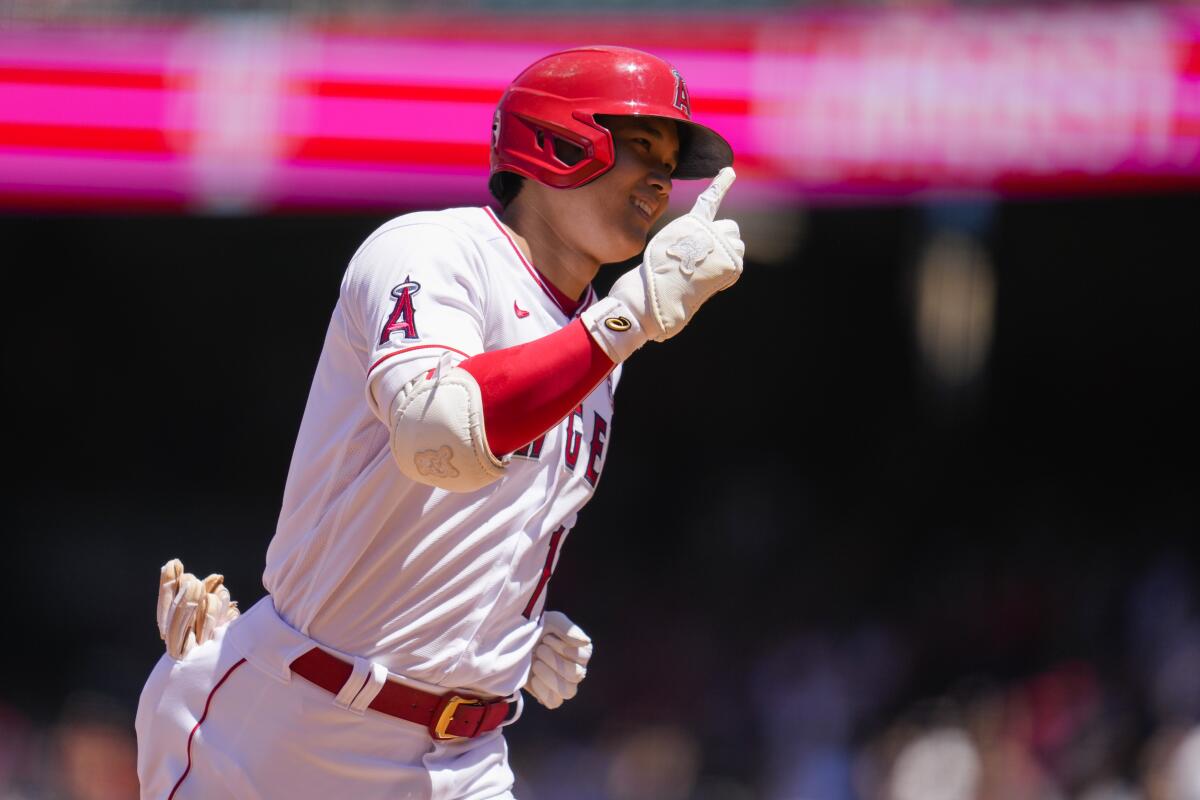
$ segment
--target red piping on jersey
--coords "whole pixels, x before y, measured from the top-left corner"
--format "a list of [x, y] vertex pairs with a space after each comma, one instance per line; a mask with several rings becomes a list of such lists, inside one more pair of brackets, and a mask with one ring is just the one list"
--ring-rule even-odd
[[[554, 292], [549, 287], [540, 274], [529, 262], [490, 208], [486, 206], [482, 208], [507, 240], [530, 275], [538, 285], [569, 320], [578, 311], [585, 306], [582, 301], [572, 310], [567, 310]], [[589, 285], [589, 295], [592, 289]]]
[[202, 715], [193, 728], [188, 738], [187, 745], [187, 764], [183, 773], [169, 794], [168, 800], [171, 800], [189, 773], [191, 765], [191, 746], [193, 738], [207, 716], [213, 698], [216, 692], [237, 668], [246, 663], [246, 659], [242, 658], [231, 667], [217, 683], [210, 692], [207, 698]]
[[436, 344], [429, 344], [415, 346], [396, 351], [383, 356], [374, 363], [368, 370], [368, 375], [384, 361], [393, 357], [416, 350], [428, 348], [437, 348], [451, 351], [460, 355], [465, 359], [469, 357], [467, 354], [455, 348], [444, 345]]

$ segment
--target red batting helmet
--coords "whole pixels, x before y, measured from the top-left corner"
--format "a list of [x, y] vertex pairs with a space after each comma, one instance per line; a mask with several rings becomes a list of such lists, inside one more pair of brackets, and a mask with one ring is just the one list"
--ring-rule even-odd
[[615, 157], [612, 134], [595, 119], [597, 115], [649, 116], [676, 121], [680, 139], [680, 157], [673, 179], [709, 178], [733, 161], [732, 149], [722, 137], [709, 128], [692, 122], [688, 92], [681, 74], [666, 61], [636, 49], [607, 46], [591, 46], [563, 51], [544, 57], [523, 71], [506, 90], [495, 112], [491, 152], [491, 176], [510, 171], [555, 188], [577, 188], [612, 168]]

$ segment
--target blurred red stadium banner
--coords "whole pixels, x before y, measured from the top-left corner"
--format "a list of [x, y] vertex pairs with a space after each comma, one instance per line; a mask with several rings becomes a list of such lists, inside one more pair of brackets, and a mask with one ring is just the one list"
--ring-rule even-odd
[[604, 41], [649, 49], [675, 63], [688, 79], [696, 119], [723, 131], [737, 152], [738, 201], [749, 205], [957, 194], [1059, 194], [1200, 187], [1200, 8], [1128, 5], [1090, 8], [815, 12], [689, 19], [653, 14], [622, 22], [586, 17], [552, 17], [533, 29], [513, 18], [402, 17], [369, 24], [321, 25], [237, 17], [159, 24], [10, 28], [0, 33], [0, 204], [10, 208], [149, 209], [250, 213], [292, 208], [380, 208], [486, 202], [487, 148], [492, 112], [506, 84], [538, 56], [573, 44]]

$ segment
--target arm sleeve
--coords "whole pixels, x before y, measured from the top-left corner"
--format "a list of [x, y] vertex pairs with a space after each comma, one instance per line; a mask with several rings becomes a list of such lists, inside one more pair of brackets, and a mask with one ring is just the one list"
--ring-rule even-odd
[[611, 372], [615, 365], [591, 336], [581, 320], [577, 319], [560, 330], [528, 343], [472, 356], [458, 365], [473, 376], [480, 386], [487, 442], [493, 453], [507, 454], [532, 441], [561, 420]]

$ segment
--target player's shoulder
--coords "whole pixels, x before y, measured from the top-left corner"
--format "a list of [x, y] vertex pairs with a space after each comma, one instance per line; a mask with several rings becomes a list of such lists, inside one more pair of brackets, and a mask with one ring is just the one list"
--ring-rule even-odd
[[500, 234], [489, 211], [480, 207], [465, 207], [431, 211], [419, 211], [397, 216], [385, 222], [368, 235], [356, 253], [355, 258], [372, 249], [385, 249], [396, 252], [431, 250], [445, 251], [446, 247], [469, 255], [483, 244]]
[[475, 293], [482, 293], [490, 282], [487, 264], [489, 212], [482, 208], [454, 208], [441, 211], [421, 211], [398, 216], [380, 225], [363, 242], [350, 260], [342, 282], [342, 293], [368, 303], [380, 287], [388, 288], [403, 280], [411, 280], [424, 284], [428, 291], [431, 286], [456, 284], [474, 288]]

